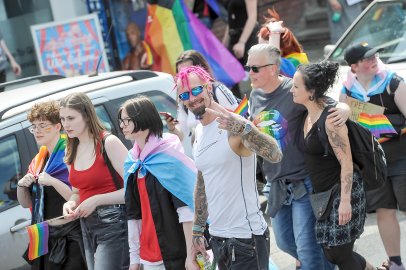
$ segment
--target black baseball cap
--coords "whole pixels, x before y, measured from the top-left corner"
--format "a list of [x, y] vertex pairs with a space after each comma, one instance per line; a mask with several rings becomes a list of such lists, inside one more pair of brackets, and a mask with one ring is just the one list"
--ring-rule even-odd
[[372, 56], [378, 52], [380, 52], [384, 50], [383, 48], [375, 48], [369, 47], [367, 43], [362, 43], [360, 44], [352, 45], [345, 50], [344, 58], [348, 64], [349, 65], [354, 64], [363, 59], [368, 58]]

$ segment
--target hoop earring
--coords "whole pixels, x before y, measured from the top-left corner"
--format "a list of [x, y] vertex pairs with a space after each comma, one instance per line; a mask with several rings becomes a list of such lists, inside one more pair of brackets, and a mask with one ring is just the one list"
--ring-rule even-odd
[[309, 96], [309, 100], [312, 101], [314, 101], [315, 97], [312, 95], [313, 96]]

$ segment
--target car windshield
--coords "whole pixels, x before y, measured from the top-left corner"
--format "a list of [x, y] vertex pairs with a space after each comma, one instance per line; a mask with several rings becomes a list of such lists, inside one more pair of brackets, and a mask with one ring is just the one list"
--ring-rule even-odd
[[367, 43], [371, 47], [377, 47], [384, 48], [384, 51], [379, 54], [380, 59], [386, 63], [393, 63], [406, 61], [406, 3], [403, 1], [390, 1], [386, 2], [378, 2], [369, 9], [345, 37], [344, 39], [340, 40], [337, 46], [329, 57], [329, 60], [336, 61], [342, 64], [345, 64], [344, 58], [344, 50], [352, 44], [361, 43]]

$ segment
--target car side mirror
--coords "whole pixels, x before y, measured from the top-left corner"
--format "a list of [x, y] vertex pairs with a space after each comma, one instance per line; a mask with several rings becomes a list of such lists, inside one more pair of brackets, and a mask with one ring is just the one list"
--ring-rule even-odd
[[324, 48], [323, 52], [324, 58], [328, 58], [326, 57], [332, 52], [335, 47], [335, 45], [331, 44], [327, 44], [329, 45], [325, 45]]

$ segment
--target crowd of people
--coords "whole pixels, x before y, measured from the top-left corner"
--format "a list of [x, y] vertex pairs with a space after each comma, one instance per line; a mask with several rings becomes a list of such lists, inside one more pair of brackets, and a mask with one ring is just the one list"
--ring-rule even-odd
[[[213, 263], [218, 269], [269, 269], [270, 231], [260, 206], [256, 180], [256, 169], [259, 164], [266, 181], [263, 193], [268, 198], [266, 214], [270, 216], [277, 247], [297, 260], [297, 269], [381, 269], [404, 270], [400, 254], [400, 230], [396, 215], [398, 209], [406, 213], [405, 151], [406, 83], [379, 61], [379, 48], [372, 48], [365, 44], [356, 44], [345, 51], [345, 59], [350, 67], [339, 102], [325, 95], [337, 78], [338, 64], [330, 62], [310, 63], [293, 33], [284, 25], [275, 11], [270, 10], [271, 16], [257, 33], [258, 44], [246, 47], [256, 25], [249, 14], [244, 26], [239, 26], [240, 36], [230, 48], [242, 62], [251, 80], [250, 115], [246, 117], [233, 113], [239, 102], [231, 90], [215, 79], [207, 62], [199, 52], [192, 50], [186, 51], [177, 58], [175, 82], [178, 100], [178, 116], [163, 115], [170, 133], [164, 133], [162, 117], [150, 99], [142, 95], [123, 102], [118, 112], [118, 125], [125, 138], [134, 144], [129, 151], [116, 136], [108, 133], [97, 116], [91, 101], [84, 93], [71, 93], [59, 102], [51, 101], [34, 104], [29, 113], [30, 129], [39, 145], [46, 147], [46, 161], [39, 174], [30, 170], [18, 183], [18, 200], [23, 207], [32, 209], [33, 223], [43, 222], [63, 214], [65, 219], [50, 222], [49, 253], [30, 262], [33, 269], [87, 269], [91, 270], [136, 269], [157, 270], [201, 269], [196, 258], [211, 259], [208, 249], [212, 249]], [[388, 179], [380, 190], [366, 191], [360, 168], [353, 160], [347, 125], [352, 110], [345, 102], [346, 96], [381, 106], [398, 135], [386, 138], [382, 145], [387, 158]], [[380, 233], [388, 260], [375, 268], [360, 254], [354, 251], [354, 244], [363, 232], [366, 215], [370, 211], [376, 211]], [[322, 218], [314, 215], [316, 195], [328, 192], [331, 205]], [[51, 173], [47, 168], [56, 163], [59, 167], [58, 174]], [[328, 138], [328, 152], [319, 136]], [[184, 148], [191, 148], [191, 158], [185, 154]], [[54, 149], [59, 149], [63, 153], [54, 158]], [[246, 10], [250, 11], [251, 1], [245, 0]]]

